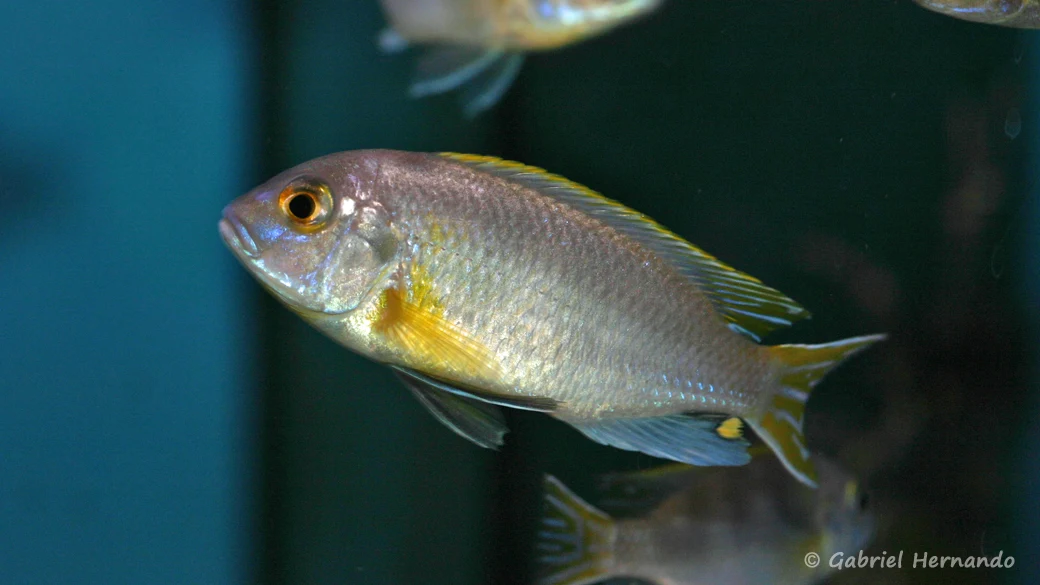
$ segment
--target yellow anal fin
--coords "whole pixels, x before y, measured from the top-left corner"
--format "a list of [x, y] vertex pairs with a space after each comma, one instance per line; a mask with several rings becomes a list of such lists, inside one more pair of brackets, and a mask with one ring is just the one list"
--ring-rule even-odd
[[468, 336], [453, 324], [443, 318], [438, 305], [424, 298], [419, 302], [412, 302], [397, 288], [389, 288], [381, 295], [379, 311], [372, 324], [373, 331], [383, 335], [417, 369], [448, 379], [501, 380], [501, 371], [493, 353], [484, 345]]

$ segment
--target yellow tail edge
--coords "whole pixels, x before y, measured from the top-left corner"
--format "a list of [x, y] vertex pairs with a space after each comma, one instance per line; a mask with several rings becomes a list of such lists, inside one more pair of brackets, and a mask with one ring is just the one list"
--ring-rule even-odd
[[798, 479], [812, 488], [817, 487], [816, 472], [802, 431], [805, 407], [813, 388], [827, 373], [852, 356], [887, 337], [882, 334], [850, 338], [825, 344], [813, 345], [780, 345], [767, 348], [773, 360], [779, 364], [778, 389], [758, 420], [748, 421], [760, 437], [776, 454], [788, 470]]

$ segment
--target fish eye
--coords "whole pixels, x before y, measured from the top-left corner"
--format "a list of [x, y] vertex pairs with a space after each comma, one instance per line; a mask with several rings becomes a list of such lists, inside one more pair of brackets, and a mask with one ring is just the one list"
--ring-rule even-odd
[[290, 214], [295, 218], [302, 221], [309, 221], [317, 208], [317, 204], [313, 195], [305, 192], [292, 195], [287, 202], [287, 208]]
[[292, 181], [282, 192], [279, 199], [281, 209], [286, 216], [301, 227], [312, 228], [320, 227], [327, 219], [331, 211], [332, 201], [328, 188], [322, 183], [312, 179], [305, 178]]
[[859, 495], [857, 503], [859, 511], [864, 512], [867, 510], [869, 503], [869, 496], [864, 492]]

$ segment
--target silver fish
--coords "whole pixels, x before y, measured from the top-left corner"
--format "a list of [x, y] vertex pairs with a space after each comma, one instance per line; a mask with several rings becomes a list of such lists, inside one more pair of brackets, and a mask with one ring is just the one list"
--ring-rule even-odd
[[760, 585], [806, 585], [819, 582], [832, 572], [829, 561], [835, 554], [854, 555], [869, 543], [875, 526], [865, 493], [851, 476], [826, 459], [817, 456], [820, 486], [816, 491], [790, 480], [774, 457], [755, 457], [748, 466], [737, 468], [696, 468], [674, 465], [636, 473], [607, 476], [604, 481], [608, 498], [602, 503], [613, 515], [591, 506], [550, 475], [544, 479], [545, 509], [537, 535], [536, 558], [540, 571], [539, 585], [581, 585], [617, 577], [637, 578], [657, 585]]
[[393, 368], [436, 417], [458, 433], [485, 447], [499, 446], [506, 431], [498, 406], [542, 411], [567, 422], [598, 443], [697, 465], [742, 465], [748, 461], [742, 423], [748, 422], [798, 479], [815, 486], [815, 473], [801, 432], [804, 407], [813, 386], [837, 363], [883, 338], [875, 334], [821, 345], [758, 345], [760, 336], [809, 315], [797, 302], [731, 268], [642, 215], [573, 182], [532, 167], [488, 157], [452, 154], [423, 154], [378, 150], [339, 153], [316, 159], [282, 173], [226, 207], [219, 228], [228, 246], [257, 279], [304, 319], [346, 347]]
[[472, 117], [494, 105], [508, 89], [519, 72], [525, 53], [555, 49], [598, 35], [657, 9], [662, 0], [381, 0], [390, 25], [380, 36], [380, 46], [387, 52], [397, 52], [412, 44], [430, 46], [418, 61], [416, 78], [410, 90], [412, 97], [422, 97], [462, 88], [465, 115]]

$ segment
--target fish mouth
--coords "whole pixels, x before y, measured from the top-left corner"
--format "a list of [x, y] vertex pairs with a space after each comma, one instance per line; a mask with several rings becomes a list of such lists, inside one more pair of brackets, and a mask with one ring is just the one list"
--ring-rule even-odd
[[262, 255], [254, 239], [244, 224], [231, 213], [225, 210], [224, 216], [218, 223], [218, 228], [222, 238], [227, 246], [255, 279], [266, 289], [290, 309], [304, 317], [322, 314], [318, 311], [305, 307], [290, 283], [280, 274], [272, 274], [266, 269]]
[[238, 220], [233, 215], [225, 213], [225, 216], [219, 221], [218, 226], [222, 238], [227, 246], [244, 260], [254, 260], [260, 257], [259, 250], [253, 238], [246, 227]]

